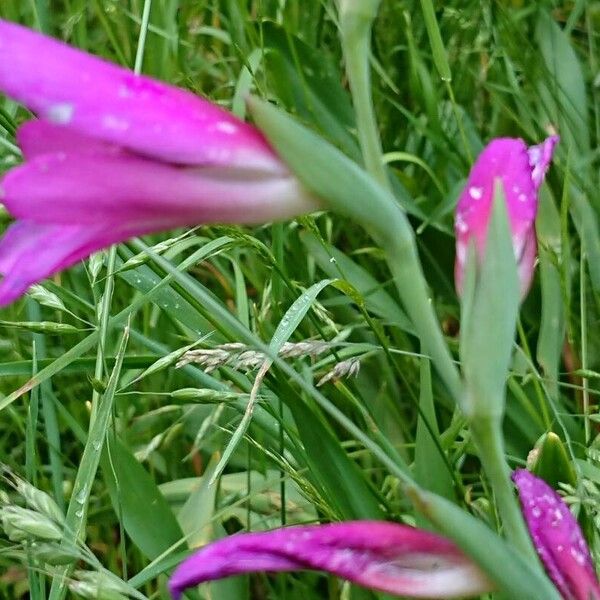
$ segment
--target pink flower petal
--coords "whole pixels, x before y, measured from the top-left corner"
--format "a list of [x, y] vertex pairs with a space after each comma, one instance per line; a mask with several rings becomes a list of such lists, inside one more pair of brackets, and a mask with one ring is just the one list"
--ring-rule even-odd
[[300, 526], [259, 533], [240, 534], [223, 539], [206, 546], [186, 560], [176, 569], [169, 584], [173, 597], [177, 600], [185, 589], [203, 582], [255, 571], [322, 570], [360, 585], [389, 593], [418, 598], [452, 598], [479, 594], [491, 590], [493, 586], [477, 566], [472, 563], [453, 543], [432, 533], [407, 526], [373, 521], [359, 521], [319, 526]]
[[551, 162], [556, 144], [559, 142], [559, 136], [555, 135], [549, 137], [540, 144], [535, 146], [531, 146], [528, 150], [529, 160], [532, 171], [532, 179], [535, 186], [538, 190], [543, 181], [544, 177]]
[[9, 304], [23, 295], [31, 285], [77, 262], [95, 251], [132, 235], [117, 229], [106, 229], [101, 226], [89, 226], [42, 224], [29, 221], [18, 221], [10, 226], [5, 234], [0, 240], [0, 274], [5, 275], [0, 281], [0, 307]]
[[109, 142], [104, 142], [78, 132], [74, 129], [39, 120], [31, 120], [21, 125], [17, 131], [17, 142], [26, 159], [32, 159], [40, 155], [64, 152], [84, 152], [88, 154], [106, 154], [113, 155], [122, 154], [126, 152], [123, 148]]
[[146, 77], [136, 76], [131, 72], [13, 23], [0, 20], [0, 90], [26, 105], [44, 119], [61, 126], [67, 126], [97, 139], [123, 146], [139, 153], [172, 163], [235, 166], [281, 173], [286, 171], [259, 131], [206, 100], [184, 91]]
[[55, 154], [40, 155], [7, 173], [1, 183], [0, 198], [12, 215], [18, 218], [46, 223], [79, 224], [101, 224], [105, 228], [127, 226], [143, 227], [146, 222], [157, 223], [162, 230], [184, 225], [219, 222], [258, 223], [286, 218], [314, 210], [317, 206], [316, 201], [306, 193], [292, 176], [262, 175], [232, 168], [204, 167], [200, 168], [178, 167], [133, 156], [60, 152]]
[[535, 230], [534, 226], [538, 201], [538, 190], [551, 160], [558, 137], [553, 135], [541, 144], [528, 149], [522, 139], [500, 138], [494, 140], [483, 150], [472, 169], [465, 188], [457, 204], [455, 225], [456, 247], [455, 277], [457, 290], [461, 292], [467, 253], [470, 242], [474, 241], [478, 259], [483, 260], [494, 193], [494, 181], [501, 180], [505, 195], [515, 254], [518, 262], [522, 296], [527, 292], [532, 279], [536, 253]]
[[[20, 131], [26, 147], [34, 159], [8, 172], [0, 184], [0, 198], [18, 221], [10, 227], [0, 244], [0, 272], [5, 276], [0, 282], [0, 305], [10, 303], [24, 293], [30, 285], [73, 264], [97, 250], [137, 235], [188, 225], [213, 222], [258, 223], [289, 217], [314, 210], [318, 205], [300, 186], [293, 176], [258, 174], [249, 171], [214, 167], [184, 168], [148, 160], [97, 144], [84, 154], [72, 150], [50, 154], [36, 154], [44, 149], [69, 148], [80, 139], [78, 134], [52, 137], [52, 129], [39, 124]], [[42, 134], [36, 142], [35, 133]]]
[[588, 548], [578, 524], [567, 506], [560, 497], [549, 485], [526, 470], [520, 469], [513, 473], [513, 479], [517, 487], [522, 508], [533, 542], [548, 574], [566, 600], [600, 600], [600, 585], [597, 578]]

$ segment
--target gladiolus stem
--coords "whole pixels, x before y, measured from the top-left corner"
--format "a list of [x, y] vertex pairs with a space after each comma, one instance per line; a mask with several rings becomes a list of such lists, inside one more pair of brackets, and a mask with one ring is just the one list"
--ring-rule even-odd
[[377, 12], [380, 0], [371, 0], [359, 2], [352, 2], [348, 0], [340, 0], [339, 27], [349, 84], [356, 116], [358, 135], [366, 170], [385, 188], [390, 189], [390, 184], [384, 164], [382, 147], [372, 102], [369, 59], [372, 24]]
[[[255, 120], [300, 179], [315, 196], [322, 198], [324, 205], [363, 224], [380, 246], [384, 250], [401, 299], [425, 351], [429, 356], [450, 393], [457, 403], [463, 398], [460, 376], [445, 341], [438, 321], [432, 306], [417, 251], [414, 232], [406, 216], [390, 192], [377, 183], [352, 161], [272, 105], [254, 98], [249, 98], [249, 108]], [[322, 164], [328, 164], [331, 168], [324, 170]]]
[[443, 336], [436, 314], [435, 314], [417, 251], [413, 234], [405, 220], [401, 218], [401, 223], [406, 225], [407, 231], [405, 236], [401, 234], [402, 228], [398, 227], [398, 223], [390, 223], [390, 231], [382, 245], [386, 253], [389, 267], [393, 275], [396, 286], [405, 308], [408, 313], [421, 341], [423, 350], [429, 355], [437, 369], [439, 374], [456, 402], [460, 403], [463, 396], [463, 386], [458, 372]]
[[134, 66], [134, 72], [137, 76], [141, 73], [145, 47], [147, 31], [148, 31], [150, 13], [152, 2], [152, 0], [145, 0], [143, 10], [141, 23]]
[[470, 430], [485, 472], [493, 490], [506, 536], [522, 554], [524, 558], [530, 560], [539, 565], [539, 561], [526, 527], [516, 498], [510, 478], [510, 470], [504, 457], [504, 446], [500, 418], [479, 415], [469, 419]]
[[[112, 245], [108, 251], [107, 261], [106, 276], [104, 290], [100, 302], [99, 321], [98, 325], [99, 337], [94, 376], [98, 380], [102, 380], [104, 375], [104, 357], [106, 354], [106, 344], [109, 327], [110, 308], [114, 285], [114, 272], [116, 260], [116, 246]], [[99, 399], [99, 394], [95, 389], [92, 396], [92, 403], [90, 423], [94, 420]]]

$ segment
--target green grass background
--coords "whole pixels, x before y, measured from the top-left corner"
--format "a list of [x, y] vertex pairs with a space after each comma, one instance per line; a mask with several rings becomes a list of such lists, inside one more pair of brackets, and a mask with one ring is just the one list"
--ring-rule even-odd
[[[378, 444], [401, 469], [409, 468], [422, 487], [442, 494], [496, 529], [499, 519], [469, 433], [446, 390], [431, 372], [400, 304], [381, 250], [358, 224], [337, 215], [319, 213], [291, 222], [255, 228], [199, 227], [121, 244], [112, 258], [106, 251], [38, 286], [25, 299], [0, 312], [0, 456], [4, 466], [3, 503], [33, 506], [79, 542], [58, 551], [56, 544], [33, 534], [19, 543], [0, 536], [0, 593], [9, 598], [53, 599], [63, 592], [49, 588], [58, 562], [78, 561], [64, 583], [88, 597], [165, 597], [168, 571], [191, 547], [242, 529], [258, 530], [296, 522], [376, 517], [426, 525], [400, 490], [397, 479], [370, 451], [368, 441]], [[461, 318], [453, 281], [453, 208], [472, 161], [491, 137], [518, 136], [534, 144], [556, 129], [563, 138], [542, 193], [538, 223], [539, 263], [533, 289], [523, 305], [508, 388], [505, 438], [510, 466], [522, 466], [541, 435], [555, 432], [542, 451], [546, 477], [569, 484], [568, 499], [579, 514], [593, 551], [597, 545], [600, 461], [596, 440], [600, 337], [598, 327], [600, 280], [600, 166], [598, 148], [600, 136], [600, 1], [451, 0], [433, 3], [444, 48], [431, 48], [420, 1], [383, 0], [372, 39], [372, 94], [381, 137], [398, 200], [410, 215], [435, 308], [451, 348], [456, 352]], [[154, 0], [145, 25], [142, 0], [1, 0], [0, 17], [30, 26], [128, 67], [133, 67], [141, 29], [147, 36], [141, 72], [204, 95], [244, 118], [247, 92], [272, 100], [356, 161], [361, 161], [333, 3], [327, 0]], [[186, 347], [211, 348], [229, 342], [269, 341], [289, 309], [308, 290], [306, 315], [289, 333], [289, 341], [326, 340], [333, 343], [323, 354], [287, 360], [307, 386], [300, 386], [275, 364], [264, 379], [251, 420], [243, 418], [256, 372], [222, 366], [209, 373], [195, 366], [174, 367]], [[204, 587], [200, 596], [215, 599], [383, 598], [319, 574], [241, 577]], [[0, 99], [0, 171], [17, 164], [14, 129], [31, 115], [9, 99]], [[321, 410], [313, 384], [343, 360], [360, 358], [360, 374], [324, 384], [319, 391], [360, 429], [361, 436], [351, 436], [338, 420]], [[46, 496], [31, 504], [28, 484], [14, 485], [14, 473], [52, 498], [66, 522], [50, 511]], [[331, 278], [346, 280], [353, 288], [325, 284]], [[439, 76], [446, 57], [452, 79]], [[2, 228], [11, 218], [2, 212]]]

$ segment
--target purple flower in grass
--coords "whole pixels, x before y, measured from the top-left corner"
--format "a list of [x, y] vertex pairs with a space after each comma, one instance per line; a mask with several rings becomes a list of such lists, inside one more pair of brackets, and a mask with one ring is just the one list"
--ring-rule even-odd
[[[269, 571], [320, 570], [375, 590], [413, 598], [445, 598], [470, 597], [494, 590], [494, 586], [481, 569], [452, 542], [436, 534], [404, 525], [373, 521], [357, 521], [324, 525], [298, 526], [257, 533], [243, 533], [219, 540], [204, 547], [180, 564], [171, 577], [169, 585], [173, 597], [177, 600], [185, 589], [201, 583], [250, 572]], [[600, 590], [589, 552], [577, 523], [560, 497], [546, 483], [525, 470], [517, 470], [513, 476], [522, 503], [524, 515], [536, 548], [550, 577], [565, 600], [600, 600]]]
[[255, 571], [286, 571], [312, 569], [326, 571], [360, 585], [384, 592], [419, 598], [454, 598], [478, 594], [491, 590], [493, 586], [481, 570], [451, 542], [433, 533], [408, 526], [375, 521], [357, 521], [324, 525], [297, 526], [265, 532], [240, 534], [217, 541], [203, 548], [180, 565], [170, 579], [169, 586], [174, 599], [178, 599], [185, 589], [203, 582]]
[[535, 228], [538, 200], [538, 192], [552, 158], [555, 145], [559, 140], [558, 136], [551, 136], [539, 145], [528, 148], [522, 139], [498, 138], [489, 143], [479, 156], [470, 173], [466, 186], [458, 201], [455, 222], [456, 245], [455, 280], [458, 293], [462, 292], [463, 280], [469, 244], [474, 241], [477, 258], [480, 262], [484, 256], [496, 180], [501, 180], [506, 200], [515, 256], [517, 261], [522, 297], [526, 295], [532, 281], [537, 251]]
[[600, 587], [587, 545], [577, 522], [566, 505], [557, 493], [547, 484], [524, 469], [513, 472], [513, 479], [517, 487], [524, 517], [528, 526], [534, 544], [548, 574], [565, 600], [600, 600]]
[[141, 76], [12, 23], [0, 21], [0, 91], [29, 107], [39, 118], [21, 125], [16, 136], [26, 162], [10, 170], [0, 182], [0, 200], [16, 219], [0, 242], [0, 306], [19, 298], [30, 285], [73, 264], [97, 250], [137, 235], [201, 223], [257, 223], [287, 218], [316, 209], [318, 203], [300, 185], [258, 131], [221, 108], [190, 93]]

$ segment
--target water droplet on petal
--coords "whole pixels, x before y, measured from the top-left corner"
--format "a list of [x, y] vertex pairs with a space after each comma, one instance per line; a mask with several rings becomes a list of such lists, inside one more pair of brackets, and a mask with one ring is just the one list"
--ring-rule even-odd
[[102, 120], [102, 126], [108, 129], [119, 131], [125, 131], [129, 129], [130, 125], [129, 121], [125, 119], [112, 115], [105, 115]]
[[461, 216], [462, 215], [458, 215], [455, 222], [456, 230], [461, 234], [465, 234], [469, 231], [469, 227], [468, 225]]
[[482, 198], [483, 192], [483, 188], [474, 186], [469, 189], [469, 194], [474, 200], [478, 200]]
[[232, 123], [225, 121], [221, 121], [216, 123], [214, 129], [222, 133], [229, 135], [236, 133], [238, 129], [236, 125]]
[[585, 563], [585, 556], [578, 550], [574, 547], [570, 547], [570, 553], [574, 560], [580, 565], [584, 565]]
[[127, 85], [120, 85], [118, 89], [118, 97], [125, 99], [126, 98], [130, 98], [133, 94], [132, 92]]
[[75, 109], [73, 104], [69, 103], [58, 103], [50, 106], [45, 113], [45, 117], [52, 123], [64, 125], [69, 123], [72, 119]]

